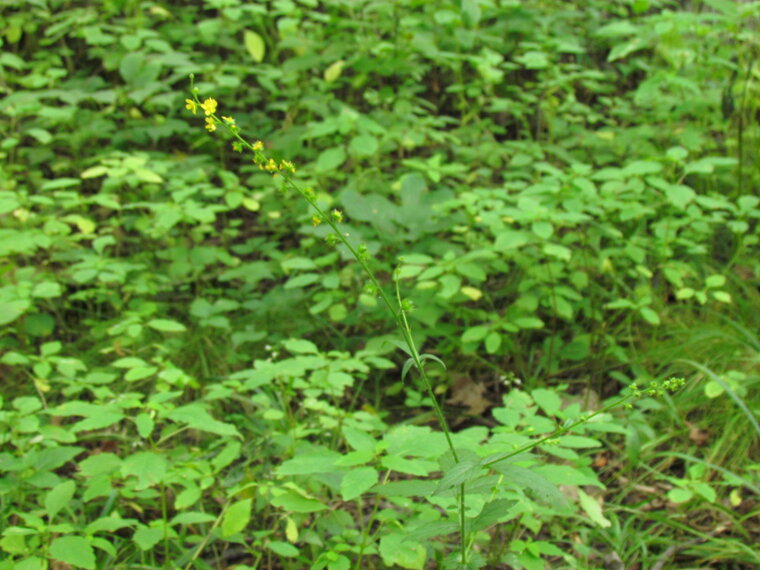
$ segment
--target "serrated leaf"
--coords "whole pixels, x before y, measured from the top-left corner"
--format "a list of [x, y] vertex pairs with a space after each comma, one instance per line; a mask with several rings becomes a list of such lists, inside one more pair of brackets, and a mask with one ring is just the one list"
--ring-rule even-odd
[[227, 538], [235, 534], [242, 532], [248, 524], [250, 519], [252, 504], [252, 498], [247, 498], [234, 503], [225, 511], [221, 525], [221, 533], [223, 538]]
[[532, 470], [512, 464], [504, 462], [499, 462], [491, 466], [494, 470], [504, 475], [506, 483], [524, 491], [535, 500], [540, 503], [550, 506], [556, 509], [565, 510], [569, 509], [567, 500], [557, 487], [541, 475]]
[[76, 489], [76, 485], [74, 481], [69, 480], [58, 484], [49, 491], [45, 498], [45, 508], [48, 516], [48, 520], [52, 521], [60, 511], [64, 507], [70, 502]]
[[151, 549], [162, 540], [164, 533], [163, 528], [156, 527], [140, 526], [134, 533], [132, 537], [133, 542], [143, 551], [147, 551]]
[[259, 63], [264, 60], [266, 46], [262, 37], [255, 32], [249, 30], [245, 30], [244, 35], [244, 44], [248, 52], [255, 61]]
[[371, 467], [361, 467], [350, 471], [345, 474], [341, 483], [341, 494], [344, 501], [348, 501], [358, 497], [377, 484], [379, 477], [377, 470]]
[[470, 532], [476, 532], [485, 529], [500, 521], [517, 503], [515, 500], [499, 499], [486, 504], [479, 515], [470, 521], [468, 521]]
[[436, 489], [435, 494], [439, 494], [449, 489], [454, 486], [464, 483], [471, 480], [481, 472], [482, 468], [480, 461], [470, 460], [461, 461], [445, 471]]
[[80, 568], [84, 568], [88, 570], [95, 570], [95, 556], [93, 548], [89, 541], [82, 537], [70, 536], [65, 536], [54, 539], [50, 545], [50, 554], [53, 558], [70, 565]]

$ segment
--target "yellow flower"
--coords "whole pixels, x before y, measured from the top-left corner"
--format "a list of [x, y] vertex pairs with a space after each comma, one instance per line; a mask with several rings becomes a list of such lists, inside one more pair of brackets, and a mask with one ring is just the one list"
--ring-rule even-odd
[[217, 109], [218, 103], [215, 99], [211, 98], [207, 98], [201, 105], [204, 111], [206, 116], [209, 116], [215, 113]]
[[322, 223], [322, 219], [316, 214], [312, 216], [311, 221], [313, 226], [315, 227], [321, 224]]
[[337, 209], [333, 209], [335, 210], [332, 210], [331, 214], [334, 220], [339, 223], [343, 222], [343, 215], [341, 211]]
[[206, 121], [205, 129], [206, 128], [209, 132], [213, 132], [217, 129], [216, 124], [213, 118], [211, 117], [206, 117], [205, 121]]
[[277, 165], [274, 159], [270, 158], [269, 158], [267, 162], [264, 166], [264, 170], [265, 169], [270, 172], [276, 172], [277, 169]]
[[223, 116], [222, 119], [224, 122], [231, 126], [235, 126], [235, 119], [231, 117], [225, 116]]
[[197, 105], [195, 101], [190, 99], [185, 99], [186, 106], [185, 107], [186, 109], [191, 111], [195, 115], [197, 111]]
[[286, 170], [292, 173], [295, 173], [295, 167], [292, 162], [291, 162], [287, 160], [282, 160], [280, 164], [280, 170]]
[[262, 142], [261, 141], [257, 141], [252, 145], [252, 149], [255, 151], [262, 151], [264, 148], [264, 146]]

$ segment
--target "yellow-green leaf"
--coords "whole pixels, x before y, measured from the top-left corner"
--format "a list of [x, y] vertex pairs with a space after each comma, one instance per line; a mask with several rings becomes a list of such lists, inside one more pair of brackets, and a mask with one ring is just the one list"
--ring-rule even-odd
[[261, 36], [256, 33], [249, 30], [244, 31], [244, 43], [247, 50], [256, 63], [263, 61], [265, 53], [265, 44]]
[[329, 83], [333, 82], [341, 76], [343, 67], [346, 61], [342, 60], [338, 60], [329, 66], [324, 72], [324, 79]]

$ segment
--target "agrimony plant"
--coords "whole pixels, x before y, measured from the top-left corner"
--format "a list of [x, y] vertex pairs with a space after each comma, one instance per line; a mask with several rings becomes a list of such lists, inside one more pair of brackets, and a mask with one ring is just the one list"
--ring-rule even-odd
[[[280, 182], [283, 191], [296, 191], [309, 205], [313, 212], [312, 221], [314, 225], [326, 224], [331, 231], [324, 240], [331, 246], [342, 244], [361, 266], [368, 280], [367, 293], [377, 296], [386, 308], [403, 341], [397, 345], [410, 356], [402, 369], [402, 380], [412, 367], [416, 370], [428, 395], [448, 447], [448, 455], [440, 461], [445, 468], [435, 493], [454, 493], [456, 500], [456, 531], [459, 535], [457, 561], [452, 563], [458, 568], [478, 568], [485, 563], [481, 557], [470, 557], [474, 533], [487, 527], [498, 519], [498, 514], [485, 509], [475, 518], [466, 517], [466, 500], [468, 485], [488, 484], [486, 474], [494, 471], [497, 475], [497, 485], [505, 477], [518, 480], [522, 486], [540, 488], [542, 484], [531, 480], [530, 470], [508, 463], [515, 458], [524, 456], [536, 447], [557, 442], [557, 438], [577, 428], [588, 421], [617, 407], [630, 404], [631, 400], [646, 395], [651, 396], [677, 388], [685, 382], [681, 379], [670, 379], [660, 384], [655, 383], [643, 390], [632, 384], [626, 396], [592, 413], [583, 414], [577, 419], [569, 419], [546, 436], [535, 439], [511, 451], [481, 456], [470, 450], [457, 449], [454, 444], [453, 435], [425, 369], [425, 360], [431, 360], [446, 367], [439, 358], [431, 354], [420, 353], [415, 343], [407, 315], [413, 308], [410, 301], [402, 297], [399, 282], [399, 272], [394, 273], [395, 294], [389, 294], [380, 283], [370, 264], [370, 256], [366, 245], [354, 245], [339, 225], [344, 221], [344, 214], [338, 208], [327, 211], [319, 204], [315, 190], [302, 186], [295, 180], [296, 166], [287, 159], [277, 160], [267, 154], [263, 142], [259, 140], [250, 141], [244, 137], [234, 118], [218, 114], [219, 103], [213, 98], [201, 98], [191, 75], [191, 97], [185, 100], [186, 109], [197, 115], [202, 115], [207, 130], [212, 133], [221, 128], [231, 135], [235, 152], [249, 153], [254, 164]], [[513, 505], [515, 501], [495, 501], [493, 493], [489, 503], [503, 512]], [[443, 523], [441, 532], [431, 531], [425, 537], [447, 534], [453, 530], [449, 523]], [[542, 492], [552, 493], [543, 488]]]

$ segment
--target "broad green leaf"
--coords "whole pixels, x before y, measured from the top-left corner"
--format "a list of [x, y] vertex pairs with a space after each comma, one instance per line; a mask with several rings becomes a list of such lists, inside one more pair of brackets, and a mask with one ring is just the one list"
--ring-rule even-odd
[[85, 538], [73, 536], [65, 536], [54, 539], [50, 545], [50, 555], [54, 558], [60, 561], [78, 568], [90, 569], [94, 570], [96, 562], [94, 551], [89, 541]]
[[486, 326], [479, 325], [472, 327], [468, 328], [462, 335], [461, 340], [463, 343], [467, 343], [478, 342], [485, 338], [489, 332], [489, 328]]
[[164, 535], [163, 529], [159, 527], [151, 527], [142, 525], [137, 528], [133, 535], [132, 539], [142, 551], [147, 551], [151, 549], [163, 539]]
[[378, 482], [379, 476], [376, 469], [369, 467], [362, 467], [353, 469], [345, 474], [341, 482], [341, 494], [344, 501], [352, 500], [364, 493]]
[[245, 30], [244, 35], [244, 44], [248, 52], [256, 63], [262, 62], [264, 58], [266, 49], [264, 41], [258, 33], [249, 30]]
[[377, 442], [371, 435], [364, 431], [348, 426], [343, 426], [342, 431], [344, 437], [347, 443], [354, 449], [358, 451], [368, 450], [373, 452], [377, 444]]
[[148, 413], [142, 412], [137, 415], [134, 420], [140, 437], [145, 439], [150, 436], [154, 428], [155, 423], [152, 417]]
[[248, 498], [235, 502], [225, 511], [221, 525], [221, 531], [222, 537], [226, 538], [243, 531], [249, 523], [252, 505], [252, 499]]
[[[517, 505], [517, 500], [499, 499], [490, 502], [485, 505], [480, 513], [475, 518], [468, 521], [469, 530], [473, 532], [484, 530], [498, 522], [503, 522], [504, 518], [515, 505]], [[512, 516], [516, 516], [520, 513], [515, 512]]]
[[165, 479], [168, 469], [168, 465], [164, 456], [150, 451], [144, 451], [129, 456], [123, 460], [121, 467], [121, 472], [124, 477], [135, 476], [138, 480], [135, 489], [142, 490], [157, 484]]
[[322, 511], [328, 507], [317, 500], [304, 497], [301, 495], [291, 491], [287, 492], [272, 499], [271, 504], [274, 506], [279, 507], [289, 512], [298, 513], [308, 513]]
[[326, 150], [321, 153], [317, 159], [315, 167], [318, 173], [324, 173], [329, 172], [338, 168], [346, 161], [346, 153], [344, 147], [335, 147]]
[[549, 416], [555, 416], [559, 412], [561, 405], [561, 399], [555, 390], [540, 388], [531, 392], [531, 395], [538, 406]]
[[499, 462], [490, 466], [495, 470], [505, 476], [505, 484], [509, 485], [522, 490], [536, 501], [552, 507], [556, 509], [566, 511], [569, 507], [567, 500], [555, 485], [550, 482], [540, 474], [536, 472], [536, 468], [529, 469], [505, 462]]
[[384, 563], [388, 566], [396, 568], [397, 567], [413, 570], [421, 570], [424, 568], [427, 556], [427, 551], [425, 547], [417, 541], [409, 540], [405, 533], [395, 532], [383, 536], [380, 540], [379, 551]]
[[52, 521], [61, 510], [71, 501], [76, 489], [75, 481], [69, 480], [58, 484], [49, 491], [45, 498], [45, 508], [48, 516], [48, 520]]
[[185, 423], [191, 428], [216, 434], [222, 436], [234, 436], [241, 437], [240, 433], [234, 425], [229, 423], [219, 421], [212, 417], [202, 404], [198, 402], [174, 409], [170, 412], [167, 417], [172, 420]]
[[270, 550], [281, 556], [288, 558], [298, 556], [299, 552], [298, 548], [286, 542], [280, 541], [271, 541], [266, 543], [265, 542], [265, 547]]
[[327, 450], [322, 451], [314, 454], [302, 454], [297, 456], [282, 463], [277, 469], [277, 475], [301, 475], [319, 473], [327, 473], [335, 470], [335, 462], [341, 455]]
[[13, 322], [27, 310], [32, 305], [28, 300], [14, 300], [12, 301], [0, 300], [0, 325], [4, 325]]

